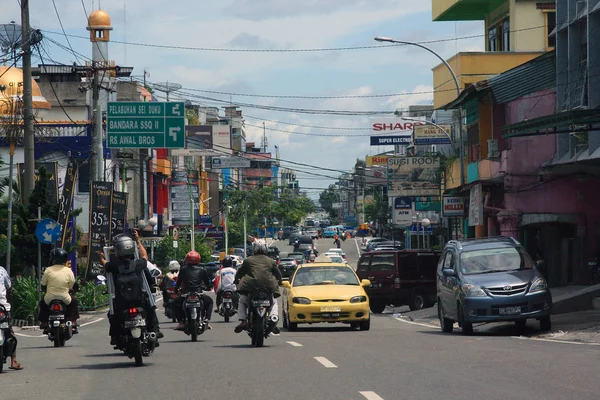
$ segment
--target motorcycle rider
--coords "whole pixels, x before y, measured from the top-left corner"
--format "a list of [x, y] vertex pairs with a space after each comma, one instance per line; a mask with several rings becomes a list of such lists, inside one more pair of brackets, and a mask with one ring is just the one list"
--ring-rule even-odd
[[161, 283], [161, 288], [163, 295], [163, 300], [165, 305], [167, 304], [167, 300], [169, 296], [167, 291], [169, 287], [174, 287], [173, 283], [177, 281], [180, 270], [180, 265], [178, 261], [173, 260], [169, 262], [169, 272], [165, 276]]
[[[237, 334], [248, 328], [247, 318], [248, 312], [248, 295], [255, 289], [261, 287], [267, 287], [273, 294], [273, 305], [270, 311], [271, 315], [278, 315], [278, 306], [276, 298], [280, 296], [279, 290], [282, 280], [282, 275], [275, 261], [271, 258], [267, 256], [268, 246], [264, 241], [249, 237], [252, 241], [252, 256], [247, 257], [240, 268], [237, 272], [235, 279], [239, 296], [238, 312], [240, 323], [234, 330]], [[271, 330], [275, 334], [279, 334], [280, 329], [276, 326]]]
[[[195, 292], [200, 293], [201, 298], [204, 308], [204, 321], [207, 325], [207, 329], [213, 329], [210, 325], [210, 320], [213, 308], [213, 302], [212, 298], [202, 293], [202, 288], [210, 286], [210, 277], [205, 268], [199, 265], [201, 261], [201, 257], [199, 253], [195, 251], [191, 251], [186, 254], [185, 261], [185, 267], [180, 270], [175, 288], [176, 294], [180, 291], [184, 294]], [[185, 326], [185, 314], [183, 311], [183, 304], [185, 300], [185, 296], [180, 296], [175, 303], [175, 309], [179, 320], [181, 321], [175, 329], [182, 330]]]
[[[236, 286], [234, 282], [237, 271], [233, 266], [234, 261], [231, 257], [227, 256], [221, 261], [222, 265], [217, 274], [216, 281], [217, 279], [216, 295], [217, 311], [221, 304], [222, 300], [222, 296], [223, 292], [227, 290], [236, 291]], [[234, 296], [234, 307], [238, 307], [237, 306], [235, 299], [236, 296]]]
[[[116, 236], [113, 241], [114, 253], [117, 259], [107, 262], [101, 250], [98, 253], [100, 257], [100, 262], [104, 265], [106, 273], [112, 273], [116, 287], [118, 281], [120, 269], [129, 265], [131, 261], [135, 261], [135, 270], [136, 274], [139, 278], [139, 292], [142, 292], [143, 285], [142, 280], [145, 276], [149, 286], [154, 279], [148, 269], [148, 257], [147, 252], [140, 240], [138, 232], [134, 230], [135, 242], [131, 237], [126, 234], [121, 234]], [[142, 299], [132, 301], [124, 298], [119, 293], [115, 293], [115, 315], [109, 315], [111, 344], [117, 345], [121, 327], [119, 322], [116, 316], [118, 311], [126, 309], [132, 306], [142, 306], [146, 311], [146, 328], [148, 332], [155, 332], [158, 339], [163, 338], [164, 334], [159, 330], [159, 323], [156, 311], [156, 307], [151, 306], [150, 300], [147, 296], [152, 294], [142, 293]], [[135, 253], [136, 243], [139, 251], [139, 259], [135, 260]]]
[[[12, 286], [11, 280], [8, 273], [4, 267], [0, 266], [0, 303], [5, 309], [8, 314], [8, 320], [10, 325], [10, 314], [11, 306], [7, 299], [10, 293]], [[10, 364], [9, 369], [16, 370], [21, 370], [25, 368], [17, 361], [16, 354], [17, 339], [13, 331], [12, 326], [9, 325], [9, 333], [10, 337], [14, 340], [15, 344], [15, 348], [12, 354], [4, 355], [6, 356], [10, 356], [11, 360]], [[5, 339], [9, 339], [7, 336]], [[0, 362], [4, 362], [1, 359]]]
[[73, 333], [77, 333], [77, 327], [76, 322], [79, 317], [77, 299], [69, 294], [71, 290], [77, 290], [77, 284], [72, 270], [67, 266], [68, 258], [68, 254], [63, 248], [55, 248], [50, 253], [50, 266], [46, 268], [42, 277], [41, 284], [42, 289], [46, 292], [43, 299], [39, 302], [39, 311], [38, 320], [41, 322], [40, 327], [46, 334], [48, 329], [49, 305], [53, 300], [59, 300], [66, 305], [66, 318], [73, 323]]

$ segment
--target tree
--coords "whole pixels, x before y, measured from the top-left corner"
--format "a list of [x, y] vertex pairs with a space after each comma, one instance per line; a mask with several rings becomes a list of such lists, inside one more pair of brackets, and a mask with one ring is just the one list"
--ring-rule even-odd
[[[186, 254], [191, 250], [191, 242], [185, 237], [178, 237], [178, 248], [173, 248], [173, 236], [166, 235], [160, 240], [154, 254], [154, 260], [157, 266], [163, 269], [167, 268], [170, 261], [175, 260], [179, 261], [184, 259]], [[210, 262], [212, 252], [210, 246], [206, 243], [206, 239], [201, 235], [195, 235], [195, 249], [201, 256], [202, 262]]]
[[336, 192], [335, 186], [332, 184], [325, 190], [319, 195], [319, 201], [321, 206], [329, 215], [332, 220], [336, 219], [338, 214], [337, 210], [333, 208], [333, 204], [338, 201], [338, 196]]

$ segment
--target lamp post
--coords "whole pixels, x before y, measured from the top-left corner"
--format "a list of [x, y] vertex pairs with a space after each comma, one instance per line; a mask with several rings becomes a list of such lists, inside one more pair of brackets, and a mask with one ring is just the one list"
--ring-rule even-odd
[[[437, 57], [446, 67], [449, 71], [453, 79], [456, 86], [457, 93], [457, 97], [460, 96], [461, 91], [459, 82], [457, 78], [455, 73], [449, 64], [437, 53], [428, 47], [422, 45], [418, 43], [407, 41], [396, 40], [388, 37], [381, 37], [379, 36], [374, 38], [375, 41], [381, 42], [385, 42], [408, 45], [415, 46], [425, 50], [431, 53]], [[463, 152], [463, 143], [462, 120], [462, 114], [460, 106], [457, 111], [458, 111], [458, 119], [459, 141], [460, 173], [460, 177], [461, 185], [464, 185], [463, 160], [464, 159]]]
[[423, 247], [421, 248], [425, 249], [426, 248], [425, 241], [425, 228], [429, 227], [431, 224], [430, 220], [426, 218], [425, 218], [421, 220], [421, 226], [423, 235], [422, 244]]

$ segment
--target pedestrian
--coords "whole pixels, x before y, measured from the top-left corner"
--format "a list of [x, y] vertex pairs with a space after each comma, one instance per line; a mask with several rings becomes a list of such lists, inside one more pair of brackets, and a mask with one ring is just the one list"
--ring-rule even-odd
[[[7, 271], [0, 265], [0, 303], [5, 309], [8, 315], [8, 320], [10, 324], [10, 314], [11, 306], [7, 299], [12, 287], [11, 281]], [[17, 370], [21, 370], [25, 368], [17, 361], [16, 353], [17, 343], [17, 339], [14, 333], [12, 326], [9, 325], [9, 333], [10, 337], [4, 339], [10, 339], [14, 340], [15, 345], [14, 349], [11, 354], [7, 355], [11, 357], [11, 363], [8, 369]], [[4, 362], [1, 359], [0, 362]]]

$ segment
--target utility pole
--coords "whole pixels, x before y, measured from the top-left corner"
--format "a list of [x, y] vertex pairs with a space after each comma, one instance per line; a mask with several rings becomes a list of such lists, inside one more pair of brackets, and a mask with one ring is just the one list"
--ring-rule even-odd
[[92, 62], [93, 68], [92, 97], [92, 106], [94, 118], [93, 148], [92, 177], [92, 181], [104, 181], [104, 168], [102, 135], [103, 137], [102, 128], [102, 112], [99, 100], [99, 93], [100, 87], [98, 69], [95, 61]]
[[23, 198], [26, 206], [29, 204], [29, 197], [34, 189], [35, 181], [35, 164], [34, 141], [32, 90], [31, 51], [31, 32], [29, 18], [29, 0], [21, 0], [22, 50], [23, 90], [23, 109], [24, 131], [24, 160], [25, 172], [23, 188], [24, 192]]
[[263, 147], [263, 153], [266, 153], [267, 142], [266, 141], [266, 126], [264, 120], [263, 122]]

